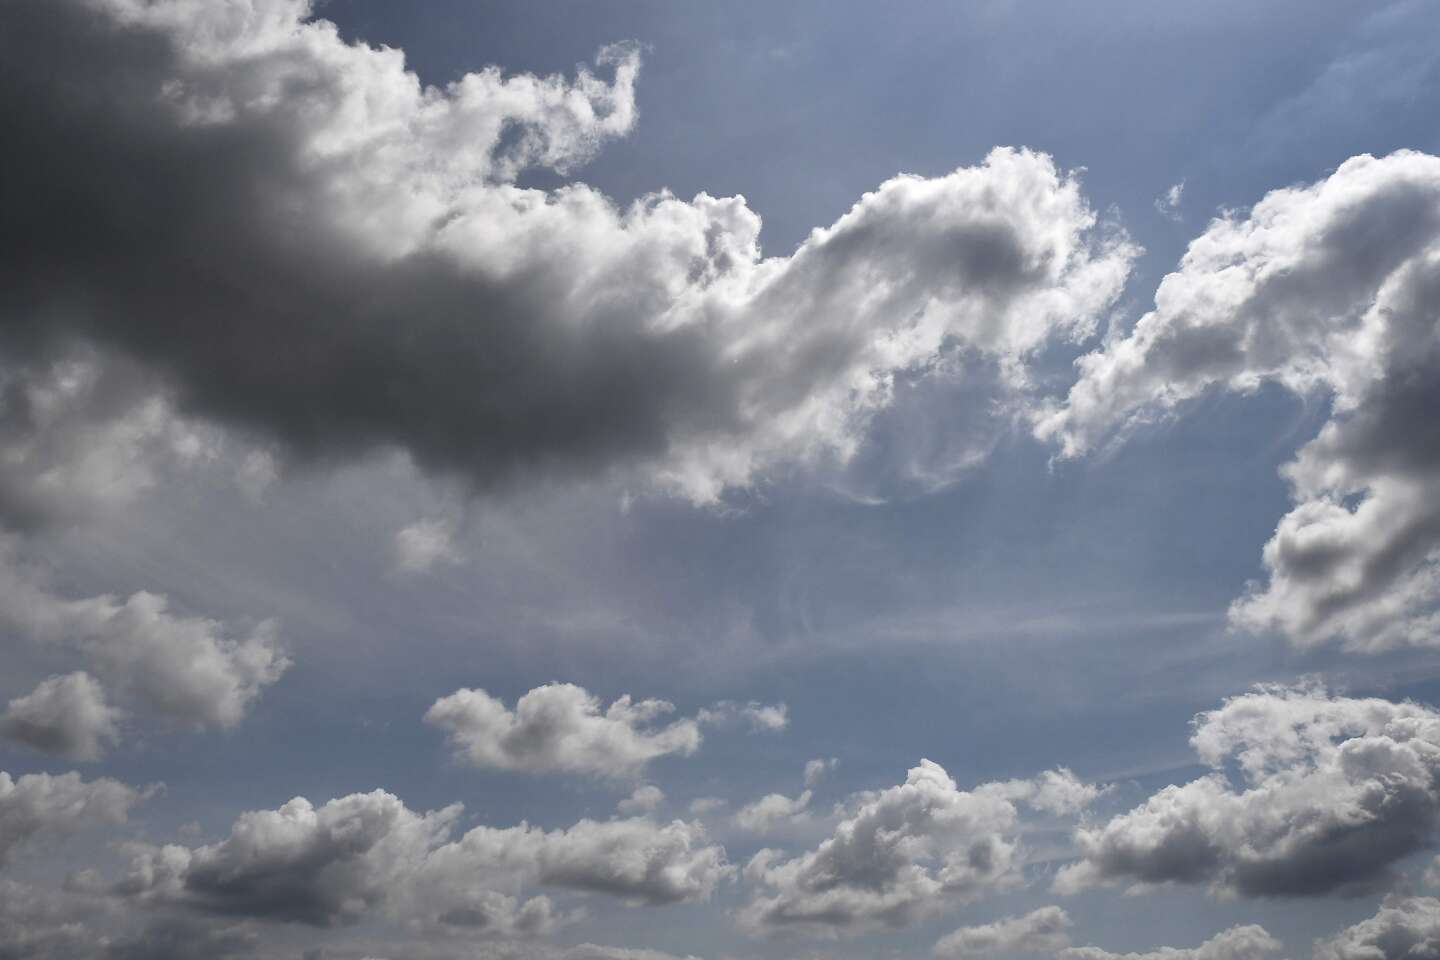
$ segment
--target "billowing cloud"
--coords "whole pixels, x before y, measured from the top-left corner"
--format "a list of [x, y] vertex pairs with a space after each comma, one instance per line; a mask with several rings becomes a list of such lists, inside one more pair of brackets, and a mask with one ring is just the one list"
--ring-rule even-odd
[[1021, 881], [1016, 807], [995, 784], [961, 791], [942, 767], [922, 760], [901, 785], [858, 797], [855, 808], [815, 850], [789, 858], [770, 848], [758, 852], [743, 871], [755, 894], [738, 916], [751, 930], [775, 932], [789, 929], [826, 934], [860, 932], [870, 928], [903, 926], [955, 904], [1016, 885]]
[[1132, 810], [1100, 825], [1078, 829], [1075, 838], [1084, 858], [1058, 872], [1054, 888], [1068, 894], [1097, 883], [1125, 881], [1140, 885], [1205, 883], [1218, 893], [1252, 896], [1307, 896], [1380, 889], [1392, 882], [1391, 866], [1434, 843], [1440, 818], [1440, 713], [1415, 703], [1336, 697], [1317, 687], [1290, 688], [1267, 686], [1226, 701], [1222, 708], [1198, 716], [1190, 743], [1213, 773], [1185, 784], [1166, 787]]
[[1047, 906], [1021, 916], [1010, 917], [988, 924], [961, 928], [942, 938], [934, 945], [933, 952], [937, 957], [958, 958], [1016, 952], [1052, 954], [1069, 946], [1070, 940], [1068, 932], [1072, 922], [1065, 910], [1055, 906]]
[[1314, 952], [1314, 960], [1432, 960], [1440, 955], [1440, 900], [1424, 897], [1390, 899], [1382, 904], [1376, 915], [1347, 928], [1331, 938], [1316, 941]]
[[89, 660], [89, 672], [107, 688], [159, 715], [192, 727], [234, 728], [263, 689], [277, 680], [291, 664], [278, 645], [274, 623], [266, 621], [237, 636], [237, 631], [209, 618], [173, 614], [165, 597], [142, 590], [123, 600], [107, 594], [73, 601], [52, 593], [14, 559], [9, 543], [0, 543], [0, 620], [38, 641], [74, 646]]
[[31, 693], [11, 700], [0, 720], [0, 737], [24, 744], [38, 750], [56, 753], [73, 760], [89, 761], [98, 759], [105, 747], [119, 739], [119, 712], [106, 703], [102, 688], [85, 672], [76, 672], [63, 676], [53, 676], [41, 682]]
[[1440, 339], [1433, 319], [1440, 308], [1440, 157], [1404, 151], [1382, 158], [1355, 156], [1317, 184], [1273, 191], [1245, 215], [1224, 215], [1191, 244], [1178, 269], [1160, 283], [1153, 310], [1140, 319], [1130, 334], [1079, 360], [1081, 376], [1063, 405], [1039, 417], [1037, 434], [1056, 440], [1065, 456], [1074, 456], [1143, 422], [1171, 414], [1210, 389], [1251, 392], [1273, 382], [1306, 397], [1330, 397], [1331, 418], [1285, 469], [1295, 501], [1262, 553], [1269, 580], [1235, 603], [1231, 621], [1247, 629], [1280, 632], [1302, 647], [1335, 641], [1359, 650], [1440, 643], [1440, 507], [1432, 493], [1440, 481], [1440, 434], [1433, 412], [1440, 403]]
[[73, 833], [92, 827], [125, 823], [131, 809], [147, 795], [109, 777], [86, 781], [74, 772], [58, 775], [32, 773], [13, 778], [8, 772], [0, 771], [0, 864], [36, 842]]
[[142, 903], [186, 908], [198, 914], [254, 918], [334, 928], [376, 915], [424, 930], [492, 936], [525, 936], [546, 933], [563, 919], [550, 897], [524, 895], [534, 886], [608, 895], [632, 904], [658, 904], [707, 899], [733, 872], [721, 848], [709, 843], [701, 826], [678, 821], [663, 825], [645, 818], [600, 821], [582, 820], [565, 830], [545, 831], [524, 824], [509, 828], [475, 827], [456, 840], [449, 839], [462, 809], [457, 805], [424, 814], [413, 812], [394, 796], [379, 790], [338, 798], [318, 807], [299, 797], [277, 809], [243, 813], [223, 842], [192, 848], [176, 845], [138, 848], [127, 877], [116, 886], [116, 893]]
[[1151, 951], [1135, 953], [1115, 953], [1091, 946], [1070, 948], [1059, 953], [1061, 960], [1257, 960], [1274, 955], [1283, 949], [1283, 945], [1259, 925], [1244, 925], [1224, 930], [1195, 948], [1162, 947]]
[[1106, 790], [1102, 787], [1079, 780], [1068, 768], [1060, 768], [1046, 771], [1028, 780], [1013, 780], [990, 786], [1010, 799], [1024, 803], [1034, 809], [1060, 816], [1073, 815], [1083, 810]]
[[[248, 16], [217, 0], [29, 0], [13, 4], [0, 50], [11, 79], [0, 101], [14, 143], [0, 172], [8, 210], [0, 242], [0, 325], [10, 343], [34, 352], [75, 336], [136, 357], [153, 369], [181, 410], [267, 434], [292, 456], [319, 457], [398, 446], [421, 464], [491, 486], [523, 473], [638, 468], [657, 484], [704, 503], [787, 462], [852, 453], [869, 416], [888, 402], [896, 373], [923, 370], [950, 349], [970, 349], [1019, 376], [1019, 362], [1050, 340], [1087, 335], [1124, 285], [1134, 248], [1100, 229], [1076, 182], [1040, 153], [997, 149], [980, 165], [932, 179], [902, 175], [884, 183], [788, 257], [762, 258], [758, 217], [741, 198], [646, 196], [624, 209], [582, 184], [545, 192], [515, 184], [525, 168], [571, 169], [635, 123], [636, 48], [610, 47], [571, 80], [475, 72], [443, 88], [423, 86], [398, 51], [345, 42], [301, 0], [262, 0]], [[66, 83], [53, 83], [54, 63], [68, 63]]]
[[675, 710], [670, 702], [655, 699], [636, 701], [626, 694], [602, 709], [600, 700], [574, 684], [549, 684], [531, 690], [518, 699], [513, 711], [481, 689], [462, 689], [435, 702], [425, 715], [426, 722], [445, 730], [461, 758], [477, 766], [536, 772], [567, 772], [611, 776], [633, 775], [652, 759], [671, 754], [690, 755], [699, 747], [702, 738], [696, 721], [684, 718], [662, 726], [656, 721]]

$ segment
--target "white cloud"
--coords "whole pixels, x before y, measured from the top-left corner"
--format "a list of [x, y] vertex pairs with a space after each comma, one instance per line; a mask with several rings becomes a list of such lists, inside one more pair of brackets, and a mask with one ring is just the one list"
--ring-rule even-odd
[[11, 700], [0, 720], [0, 736], [39, 750], [56, 753], [73, 760], [92, 761], [99, 758], [107, 745], [119, 740], [119, 712], [107, 704], [101, 687], [85, 672], [77, 672], [62, 676], [53, 676], [43, 681], [29, 694]]
[[938, 764], [923, 761], [908, 774], [905, 784], [856, 798], [856, 811], [837, 825], [832, 835], [811, 851], [788, 859], [775, 850], [760, 850], [745, 868], [745, 878], [755, 892], [739, 915], [741, 923], [754, 930], [794, 930], [851, 934], [878, 927], [900, 927], [937, 912], [943, 907], [1018, 885], [1021, 877], [1016, 835], [1017, 811], [1001, 790], [980, 788], [963, 792]]
[[1065, 910], [1049, 905], [1021, 916], [1010, 917], [988, 924], [961, 928], [940, 939], [933, 948], [933, 953], [938, 957], [960, 958], [997, 953], [1021, 952], [1050, 954], [1069, 946], [1070, 940], [1068, 932], [1072, 922]]
[[828, 759], [822, 758], [812, 759], [805, 764], [803, 775], [804, 786], [809, 789], [814, 786], [838, 765], [838, 759], [833, 757]]
[[625, 815], [644, 814], [652, 813], [664, 802], [665, 796], [662, 790], [653, 784], [641, 784], [628, 797], [620, 801], [617, 805], [618, 812]]
[[1060, 953], [1061, 960], [1260, 960], [1282, 951], [1283, 945], [1259, 925], [1236, 926], [1217, 934], [1197, 947], [1191, 948], [1162, 947], [1152, 951], [1133, 953], [1114, 953], [1095, 947], [1079, 947], [1066, 949]]
[[670, 754], [689, 755], [697, 750], [702, 740], [696, 721], [683, 718], [667, 725], [658, 725], [659, 719], [674, 711], [673, 705], [663, 700], [634, 701], [626, 694], [603, 709], [600, 700], [574, 684], [549, 684], [533, 689], [519, 698], [513, 711], [481, 689], [462, 689], [435, 702], [425, 715], [425, 721], [446, 731], [459, 756], [477, 766], [537, 772], [564, 772], [614, 776], [633, 776], [652, 759]]
[[277, 643], [274, 624], [266, 620], [241, 636], [215, 620], [171, 613], [166, 597], [140, 590], [123, 601], [108, 594], [73, 601], [53, 594], [15, 561], [11, 544], [0, 544], [0, 619], [39, 641], [71, 644], [88, 657], [91, 671], [106, 688], [133, 700], [157, 714], [194, 727], [233, 728], [265, 687], [275, 682], [291, 664]]
[[1269, 583], [1256, 586], [1231, 609], [1232, 623], [1247, 630], [1277, 631], [1302, 647], [1337, 641], [1358, 651], [1440, 643], [1440, 508], [1431, 493], [1440, 481], [1440, 437], [1433, 411], [1440, 402], [1440, 339], [1433, 323], [1440, 292], [1440, 158], [1404, 150], [1383, 158], [1355, 156], [1318, 184], [1273, 191], [1247, 214], [1221, 217], [1191, 244], [1177, 271], [1164, 278], [1155, 296], [1155, 309], [1140, 319], [1130, 334], [1079, 360], [1080, 376], [1063, 406], [1038, 415], [1036, 434], [1058, 441], [1063, 456], [1076, 456], [1145, 422], [1172, 414], [1210, 389], [1250, 392], [1273, 382], [1304, 397], [1330, 397], [1332, 417], [1285, 470], [1295, 504], [1262, 552]]
[[662, 825], [645, 818], [600, 821], [582, 820], [566, 830], [544, 831], [525, 824], [509, 828], [475, 827], [456, 840], [449, 839], [461, 812], [459, 804], [425, 814], [414, 813], [390, 793], [376, 791], [338, 798], [318, 807], [299, 797], [277, 809], [243, 813], [223, 842], [194, 848], [175, 845], [138, 848], [128, 875], [115, 892], [143, 903], [184, 907], [198, 913], [289, 921], [328, 927], [380, 916], [424, 930], [479, 935], [527, 936], [545, 933], [564, 920], [549, 897], [525, 892], [536, 886], [612, 896], [631, 904], [658, 904], [709, 899], [717, 885], [733, 874], [721, 848], [709, 843], [702, 827], [680, 821]]
[[734, 814], [734, 823], [743, 830], [756, 833], [765, 833], [778, 823], [797, 820], [805, 814], [812, 798], [812, 792], [808, 788], [795, 798], [790, 798], [778, 793], [770, 794], [746, 805]]
[[[1170, 883], [1207, 883], [1216, 893], [1252, 896], [1310, 896], [1381, 889], [1393, 880], [1391, 869], [1399, 861], [1434, 844], [1440, 812], [1440, 713], [1415, 703], [1336, 697], [1317, 687], [1290, 688], [1267, 686], [1226, 701], [1222, 708], [1198, 716], [1191, 743], [1213, 773], [1185, 784], [1166, 787], [1135, 808], [1100, 825], [1083, 827], [1075, 835], [1083, 859], [1056, 874], [1055, 890], [1069, 894], [1101, 882], [1128, 881], [1143, 886]], [[1224, 771], [1237, 769], [1237, 784]]]
[[1180, 208], [1186, 181], [1181, 180], [1170, 187], [1159, 197], [1154, 202], [1154, 206], [1157, 212], [1168, 219], [1178, 222], [1182, 219]]
[[1314, 960], [1421, 960], [1440, 956], [1440, 900], [1422, 897], [1391, 899], [1383, 903], [1375, 915], [1354, 925], [1327, 939], [1316, 941], [1314, 952]]
[[744, 725], [754, 732], [780, 732], [788, 726], [788, 707], [784, 704], [764, 704], [754, 701], [742, 703], [734, 701], [720, 701], [707, 708], [701, 708], [695, 719], [701, 725], [721, 728]]
[[[999, 148], [978, 165], [935, 178], [899, 176], [884, 182], [786, 258], [761, 255], [758, 217], [741, 198], [645, 196], [624, 208], [583, 184], [545, 191], [517, 186], [519, 173], [536, 166], [568, 171], [634, 126], [638, 51], [609, 47], [571, 80], [479, 71], [441, 88], [423, 86], [398, 51], [348, 43], [301, 0], [267, 0], [249, 17], [216, 0], [55, 0], [8, 32], [1, 53], [17, 84], [37, 97], [11, 136], [38, 145], [74, 133], [87, 162], [82, 176], [44, 161], [46, 150], [11, 151], [0, 174], [25, 185], [4, 224], [24, 255], [4, 264], [8, 323], [45, 347], [59, 337], [56, 304], [88, 303], [62, 331], [114, 347], [158, 368], [186, 411], [268, 433], [280, 449], [317, 457], [399, 446], [424, 467], [469, 474], [481, 487], [538, 472], [635, 471], [647, 483], [705, 504], [794, 464], [852, 456], [873, 413], [889, 404], [896, 375], [921, 374], [946, 355], [969, 350], [1020, 383], [1025, 359], [1054, 340], [1087, 336], [1121, 291], [1135, 248], [1099, 227], [1075, 180], [1042, 154]], [[71, 231], [57, 228], [56, 207], [88, 210], [92, 233], [78, 256]], [[124, 279], [142, 270], [168, 277], [164, 298]], [[51, 73], [64, 49], [70, 67], [63, 97]], [[144, 220], [118, 214], [118, 202], [152, 211]], [[224, 223], [225, 245], [194, 243]], [[153, 40], [143, 57], [126, 45], [137, 36]]]
[[453, 524], [445, 520], [427, 519], [408, 525], [396, 533], [394, 542], [395, 562], [398, 569], [406, 573], [422, 573], [428, 571], [438, 563], [455, 564], [462, 563], [464, 558], [454, 543], [455, 529]]
[[130, 809], [148, 795], [110, 778], [85, 781], [75, 772], [58, 775], [33, 773], [14, 778], [7, 772], [0, 771], [0, 865], [35, 842], [97, 826], [125, 824]]

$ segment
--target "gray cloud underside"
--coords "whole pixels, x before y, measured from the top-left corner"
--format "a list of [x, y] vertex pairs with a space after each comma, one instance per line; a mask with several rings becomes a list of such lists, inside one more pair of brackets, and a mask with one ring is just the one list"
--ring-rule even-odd
[[[518, 188], [512, 178], [528, 165], [567, 169], [634, 123], [635, 51], [613, 48], [600, 57], [608, 82], [584, 70], [572, 81], [475, 73], [444, 90], [422, 88], [397, 52], [345, 44], [299, 2], [269, 3], [266, 17], [240, 18], [213, 4], [10, 0], [1, 51], [8, 68], [0, 109], [20, 150], [6, 151], [0, 184], [7, 215], [0, 237], [0, 327], [13, 354], [43, 356], [77, 337], [140, 359], [185, 410], [257, 430], [311, 459], [400, 446], [426, 466], [462, 473], [483, 487], [528, 470], [601, 470], [640, 462], [657, 482], [702, 502], [782, 461], [851, 450], [869, 412], [887, 402], [893, 373], [925, 366], [956, 342], [1009, 365], [1054, 337], [1086, 335], [1121, 287], [1134, 251], [1121, 240], [1103, 241], [1075, 183], [1040, 154], [1004, 151], [944, 178], [894, 178], [787, 258], [760, 258], [757, 216], [739, 199], [650, 197], [623, 211], [584, 185], [547, 192]], [[71, 65], [60, 83], [54, 63]]]

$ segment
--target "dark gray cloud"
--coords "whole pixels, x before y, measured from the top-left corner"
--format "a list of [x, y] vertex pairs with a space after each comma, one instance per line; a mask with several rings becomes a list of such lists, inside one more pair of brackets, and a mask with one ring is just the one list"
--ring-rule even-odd
[[904, 176], [886, 183], [789, 258], [760, 260], [757, 217], [738, 199], [650, 197], [623, 211], [582, 185], [547, 193], [515, 186], [514, 176], [529, 165], [567, 169], [634, 123], [635, 51], [616, 47], [599, 58], [611, 81], [472, 74], [445, 90], [423, 89], [397, 52], [344, 44], [298, 0], [270, 0], [248, 19], [219, 4], [11, 0], [1, 54], [8, 67], [0, 104], [13, 143], [0, 178], [7, 215], [0, 243], [0, 323], [11, 351], [39, 355], [77, 337], [141, 360], [181, 410], [263, 432], [300, 457], [325, 459], [390, 446], [484, 486], [533, 470], [599, 470], [640, 462], [663, 485], [703, 502], [782, 460], [851, 450], [869, 412], [887, 403], [893, 373], [926, 365], [957, 340], [1009, 365], [1056, 335], [1083, 335], [1120, 290], [1133, 249], [1099, 237], [1076, 184], [1042, 155], [998, 150], [982, 166], [932, 180]]
[[[1217, 772], [1185, 784], [1166, 787], [1132, 810], [1099, 825], [1080, 828], [1075, 837], [1084, 859], [1058, 872], [1054, 888], [1069, 894], [1098, 883], [1127, 882], [1141, 887], [1163, 884], [1208, 884], [1215, 892], [1255, 897], [1290, 897], [1369, 893], [1393, 883], [1393, 865], [1435, 843], [1440, 806], [1440, 713], [1415, 703], [1336, 697], [1317, 687], [1261, 687], [1197, 718], [1191, 742], [1203, 761]], [[1238, 784], [1224, 771], [1237, 769]]]
[[1440, 517], [1432, 493], [1440, 479], [1440, 430], [1433, 412], [1440, 401], [1440, 340], [1434, 322], [1440, 303], [1440, 157], [1401, 151], [1381, 159], [1355, 156], [1318, 184], [1272, 191], [1248, 213], [1223, 216], [1191, 243], [1178, 271], [1166, 277], [1156, 293], [1154, 310], [1140, 319], [1130, 334], [1079, 360], [1081, 375], [1062, 407], [1039, 414], [1037, 434], [1058, 440], [1063, 454], [1071, 457], [1176, 409], [1211, 389], [1253, 392], [1264, 382], [1275, 382], [1303, 396], [1329, 396], [1332, 418], [1285, 470], [1295, 503], [1263, 551], [1269, 581], [1238, 600], [1231, 611], [1232, 622], [1247, 629], [1278, 631], [1304, 647], [1335, 640], [1360, 651], [1439, 643]]

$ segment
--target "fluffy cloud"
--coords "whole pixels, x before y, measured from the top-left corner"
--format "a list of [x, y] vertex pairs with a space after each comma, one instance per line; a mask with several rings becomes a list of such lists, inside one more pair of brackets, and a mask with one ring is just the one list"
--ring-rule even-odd
[[146, 794], [107, 777], [86, 782], [76, 773], [53, 775], [42, 773], [24, 774], [17, 779], [0, 770], [0, 865], [28, 846], [45, 839], [72, 833], [95, 826], [124, 824], [131, 808], [145, 798]]
[[1233, 623], [1251, 630], [1275, 630], [1304, 646], [1336, 641], [1361, 650], [1440, 642], [1440, 508], [1431, 493], [1440, 481], [1440, 435], [1433, 412], [1440, 402], [1440, 339], [1433, 321], [1440, 306], [1440, 158], [1412, 151], [1379, 158], [1355, 156], [1318, 184], [1272, 191], [1245, 216], [1222, 216], [1191, 244], [1178, 269], [1160, 283], [1153, 311], [1140, 318], [1131, 334], [1078, 361], [1082, 373], [1063, 406], [1039, 416], [1037, 433], [1059, 441], [1063, 455], [1076, 456], [1112, 435], [1171, 412], [1210, 389], [1250, 392], [1272, 382], [1303, 396], [1330, 396], [1332, 417], [1285, 470], [1295, 501], [1262, 553], [1269, 580], [1238, 601], [1231, 610]]
[[[294, 457], [323, 457], [385, 447], [405, 448], [419, 463], [489, 485], [526, 473], [639, 468], [652, 481], [704, 503], [787, 462], [852, 453], [871, 413], [888, 403], [896, 373], [924, 370], [951, 349], [971, 349], [1019, 377], [1020, 361], [1053, 339], [1086, 336], [1123, 287], [1134, 248], [1100, 229], [1076, 182], [1040, 153], [997, 149], [982, 165], [932, 179], [904, 175], [886, 182], [788, 257], [762, 258], [758, 216], [739, 198], [648, 196], [623, 209], [582, 184], [545, 192], [515, 184], [525, 168], [571, 169], [635, 123], [636, 49], [610, 48], [572, 80], [479, 71], [442, 88], [424, 87], [397, 51], [347, 43], [302, 0], [258, 0], [241, 11], [218, 0], [27, 0], [13, 4], [0, 50], [12, 80], [0, 97], [14, 143], [0, 173], [10, 199], [0, 244], [0, 330], [32, 352], [77, 336], [143, 359], [188, 412], [266, 432]], [[65, 84], [54, 83], [53, 63], [70, 64]]]
[[651, 759], [670, 754], [691, 755], [702, 742], [697, 722], [685, 718], [660, 727], [655, 722], [675, 709], [671, 703], [660, 700], [633, 701], [627, 694], [603, 709], [599, 699], [573, 684], [550, 684], [533, 689], [519, 698], [513, 711], [481, 689], [463, 689], [440, 699], [426, 712], [425, 721], [446, 731], [459, 756], [478, 766], [515, 770], [576, 772], [610, 776], [634, 775]]
[[102, 754], [105, 745], [119, 739], [119, 712], [107, 704], [101, 687], [85, 672], [77, 672], [62, 676], [53, 676], [40, 683], [30, 694], [11, 700], [0, 720], [0, 736], [40, 750], [59, 754], [74, 760], [96, 760]]
[[[1440, 808], [1440, 713], [1415, 703], [1335, 697], [1318, 688], [1261, 687], [1197, 718], [1191, 744], [1214, 773], [1183, 785], [1166, 787], [1132, 810], [1101, 825], [1078, 830], [1075, 838], [1084, 858], [1056, 874], [1055, 889], [1068, 894], [1097, 883], [1124, 880], [1139, 884], [1208, 883], [1216, 892], [1255, 896], [1304, 896], [1379, 888], [1389, 884], [1394, 863], [1434, 843]], [[1234, 768], [1238, 784], [1225, 773]]]
[[1332, 938], [1316, 941], [1314, 960], [1432, 960], [1440, 955], [1440, 899], [1413, 897], [1384, 902], [1375, 916], [1343, 930]]
[[40, 641], [74, 645], [89, 658], [92, 671], [104, 685], [160, 715], [190, 726], [233, 728], [263, 689], [277, 680], [291, 664], [278, 645], [273, 623], [263, 622], [242, 636], [212, 619], [172, 614], [165, 597], [142, 590], [123, 600], [107, 594], [73, 601], [51, 593], [15, 561], [10, 543], [0, 544], [0, 620]]
[[583, 820], [566, 830], [544, 831], [525, 824], [509, 828], [475, 827], [456, 840], [449, 839], [462, 809], [457, 805], [420, 815], [383, 790], [338, 798], [318, 807], [299, 797], [278, 808], [242, 814], [223, 842], [194, 848], [175, 845], [138, 848], [127, 877], [116, 886], [116, 893], [142, 903], [185, 908], [200, 914], [254, 918], [329, 927], [351, 924], [374, 914], [424, 930], [469, 935], [525, 936], [546, 933], [563, 919], [550, 897], [523, 895], [532, 886], [610, 895], [632, 904], [658, 904], [707, 899], [733, 872], [721, 848], [709, 843], [701, 826], [678, 821], [663, 825], [644, 818], [599, 821]]
[[767, 795], [742, 807], [734, 816], [734, 822], [740, 828], [751, 832], [764, 833], [777, 823], [799, 819], [807, 811], [812, 798], [812, 790], [806, 789], [794, 799], [777, 793]]
[[1283, 945], [1259, 925], [1236, 926], [1217, 934], [1197, 947], [1191, 948], [1163, 947], [1152, 951], [1120, 954], [1093, 947], [1070, 948], [1061, 952], [1061, 960], [1259, 960], [1282, 951]]
[[1019, 813], [997, 784], [962, 792], [939, 764], [922, 760], [901, 785], [858, 797], [858, 807], [816, 849], [790, 859], [771, 849], [759, 851], [745, 868], [745, 878], [757, 891], [739, 915], [742, 923], [754, 930], [796, 929], [822, 933], [854, 933], [880, 926], [901, 927], [950, 905], [1018, 884], [1021, 878], [1015, 829]]
[[1008, 918], [988, 924], [961, 928], [939, 940], [932, 949], [936, 956], [957, 958], [1002, 952], [1053, 953], [1069, 946], [1070, 940], [1068, 933], [1071, 921], [1067, 913], [1059, 907], [1051, 906], [1038, 909], [1022, 916]]
[[627, 814], [653, 813], [664, 801], [665, 796], [662, 790], [653, 784], [642, 784], [635, 789], [630, 796], [620, 801], [617, 807], [618, 813]]

